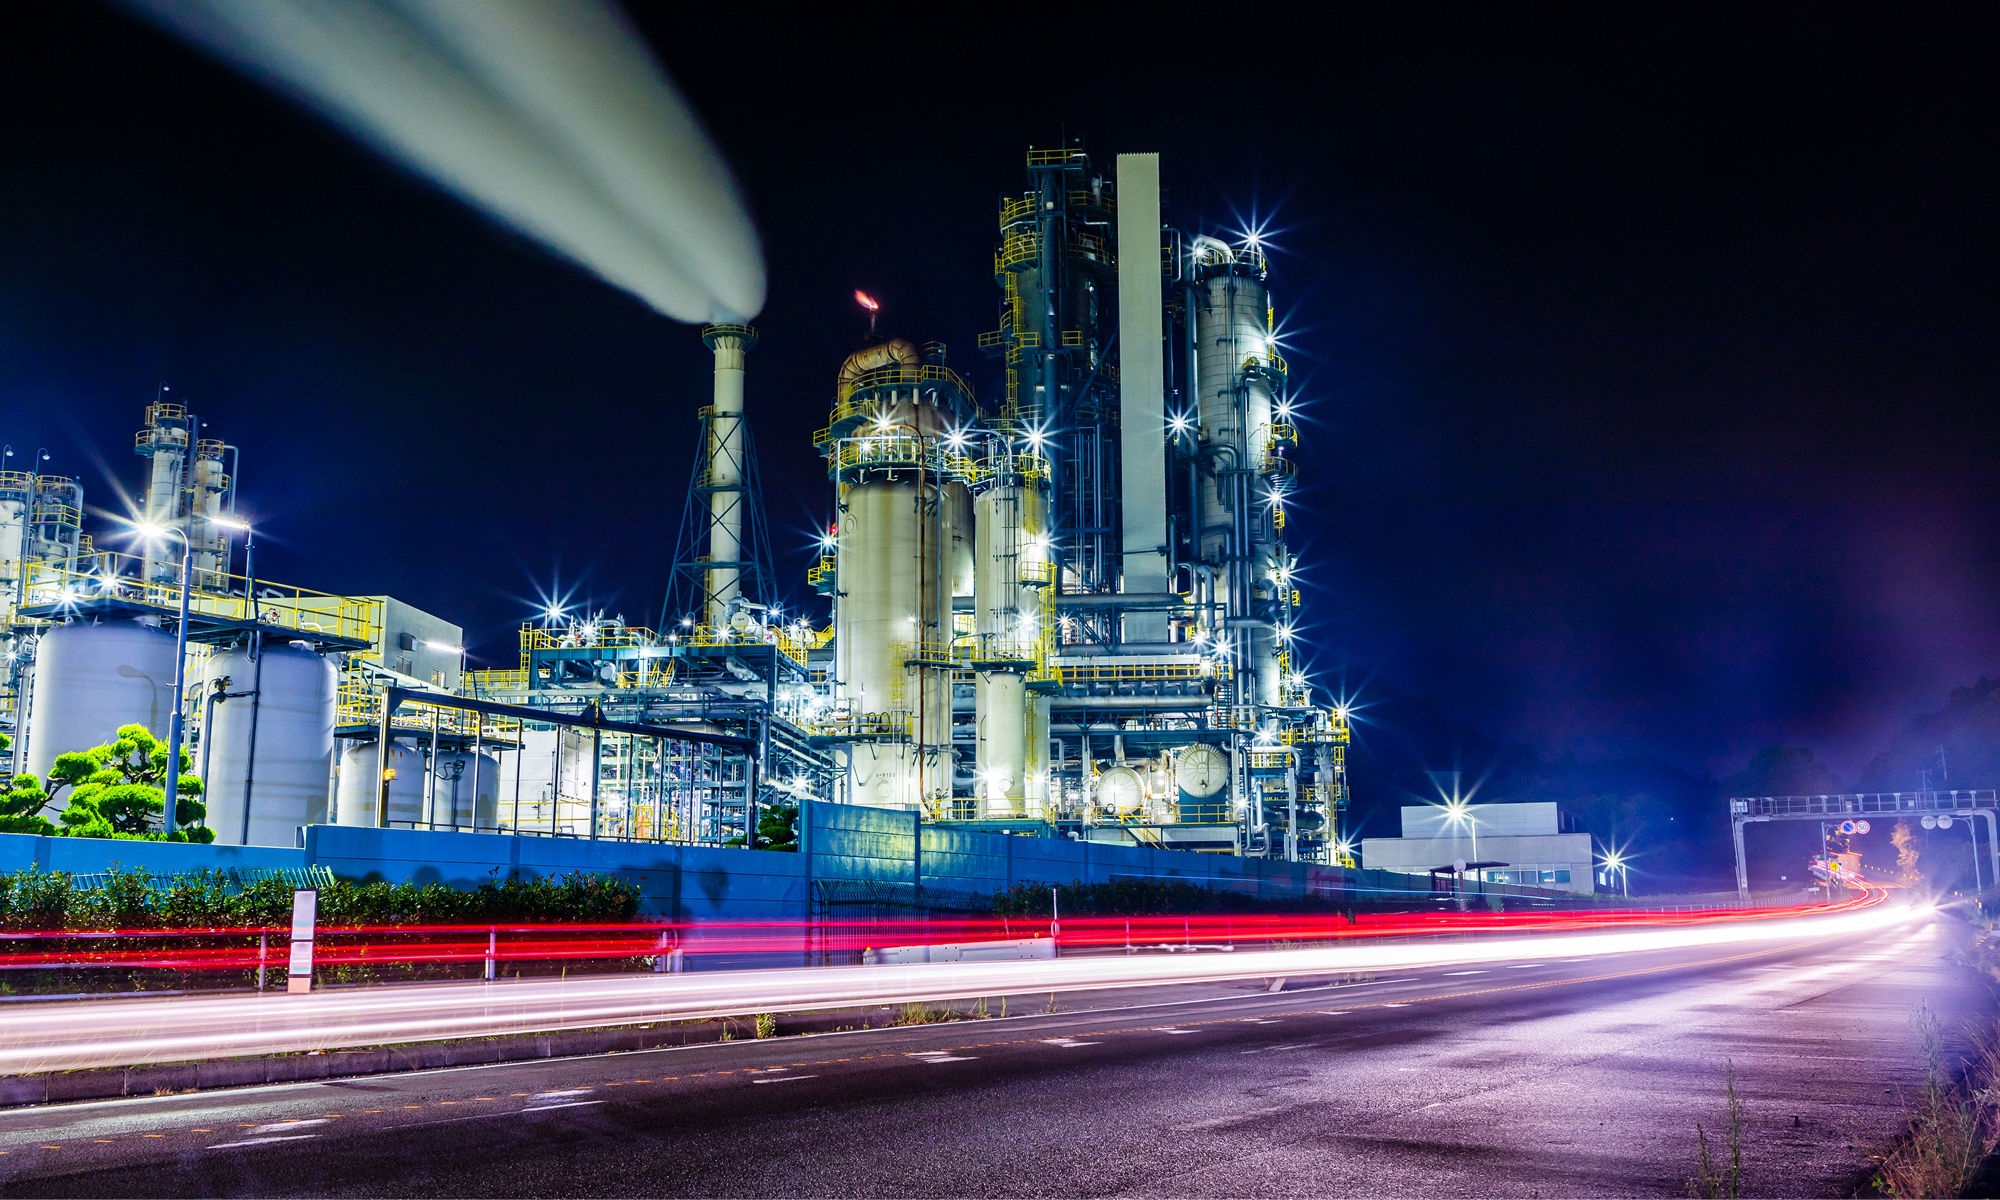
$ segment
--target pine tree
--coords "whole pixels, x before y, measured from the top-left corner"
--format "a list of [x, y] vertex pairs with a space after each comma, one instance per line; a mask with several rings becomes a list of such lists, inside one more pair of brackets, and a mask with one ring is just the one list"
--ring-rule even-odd
[[[34, 774], [19, 773], [6, 780], [4, 790], [0, 790], [0, 832], [48, 835], [56, 832], [55, 826], [40, 814], [53, 799]], [[0, 751], [12, 746], [12, 738], [0, 732]]]
[[[88, 750], [59, 755], [48, 773], [52, 792], [62, 785], [70, 788], [69, 801], [58, 817], [72, 837], [161, 839], [165, 803], [164, 783], [167, 769], [167, 750], [143, 725], [120, 726], [117, 741]], [[177, 779], [176, 830], [169, 840], [211, 842], [215, 833], [201, 825], [207, 810], [198, 798], [203, 790], [200, 778], [190, 773], [191, 757], [184, 749], [179, 756]]]

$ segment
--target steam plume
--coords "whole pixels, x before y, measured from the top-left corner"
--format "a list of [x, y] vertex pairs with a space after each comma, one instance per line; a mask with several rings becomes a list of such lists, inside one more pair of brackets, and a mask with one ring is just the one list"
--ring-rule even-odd
[[686, 322], [746, 321], [762, 309], [767, 281], [757, 237], [733, 180], [693, 114], [621, 16], [600, 0], [125, 0], [135, 11], [311, 105], [384, 153], [667, 315]]

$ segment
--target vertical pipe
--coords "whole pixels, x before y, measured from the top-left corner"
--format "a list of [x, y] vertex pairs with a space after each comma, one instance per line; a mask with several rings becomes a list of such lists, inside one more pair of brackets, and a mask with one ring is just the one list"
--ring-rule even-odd
[[[470, 808], [472, 816], [470, 824], [477, 829], [478, 805], [482, 768], [481, 758], [483, 753], [483, 712], [475, 711], [475, 740], [472, 761], [472, 778]], [[454, 802], [453, 821], [454, 826], [459, 822]]]
[[439, 747], [441, 708], [432, 705], [431, 740], [426, 773], [426, 783], [423, 817], [426, 828], [434, 828], [436, 813], [436, 790], [438, 777], [441, 767], [439, 760]]
[[387, 827], [388, 796], [390, 783], [391, 725], [394, 706], [391, 692], [385, 688], [381, 698], [378, 728], [378, 759], [376, 775], [377, 802], [376, 811], [376, 828]]
[[[593, 728], [592, 733], [592, 760], [589, 802], [589, 840], [597, 840], [599, 835], [599, 799], [601, 768], [601, 730]], [[592, 713], [594, 719], [597, 711], [593, 705]]]

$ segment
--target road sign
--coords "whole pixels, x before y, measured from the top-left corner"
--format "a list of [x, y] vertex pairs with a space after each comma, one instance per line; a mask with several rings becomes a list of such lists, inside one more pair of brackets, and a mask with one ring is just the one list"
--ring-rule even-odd
[[1870, 832], [1870, 823], [1865, 820], [1856, 821], [1856, 831], [1860, 834], [1865, 835]]
[[1855, 821], [1851, 820], [1843, 820], [1838, 827], [1838, 832], [1844, 835], [1852, 835], [1856, 833], [1857, 829]]
[[1937, 828], [1937, 818], [1932, 815], [1926, 815], [1922, 817], [1920, 824], [1924, 829], [1929, 830]]
[[1953, 823], [1953, 818], [1949, 815], [1940, 814], [1937, 818], [1937, 827], [1940, 829], [1948, 829], [1952, 827]]

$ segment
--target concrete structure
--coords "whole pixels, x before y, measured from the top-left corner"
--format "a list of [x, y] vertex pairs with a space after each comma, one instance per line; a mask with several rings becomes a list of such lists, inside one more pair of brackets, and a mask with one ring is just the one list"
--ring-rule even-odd
[[1435, 805], [1404, 806], [1401, 810], [1402, 837], [1368, 838], [1361, 842], [1361, 864], [1368, 869], [1425, 877], [1433, 868], [1452, 866], [1456, 861], [1503, 863], [1471, 874], [1484, 883], [1516, 884], [1583, 893], [1592, 891], [1594, 860], [1592, 839], [1587, 833], [1564, 830], [1573, 823], [1552, 801], [1449, 806]]

